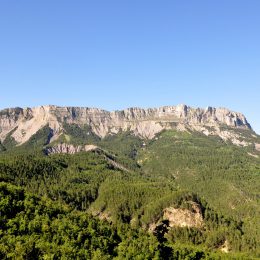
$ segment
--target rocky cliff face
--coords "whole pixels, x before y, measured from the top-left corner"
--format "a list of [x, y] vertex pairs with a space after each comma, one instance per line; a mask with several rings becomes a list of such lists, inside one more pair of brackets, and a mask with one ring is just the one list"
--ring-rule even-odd
[[199, 204], [191, 201], [187, 202], [190, 204], [190, 209], [171, 207], [166, 208], [163, 210], [163, 214], [162, 219], [161, 219], [155, 223], [150, 223], [149, 226], [149, 230], [153, 232], [155, 231], [158, 226], [162, 225], [162, 220], [168, 222], [168, 227], [172, 228], [173, 227], [186, 227], [193, 228], [191, 227], [202, 228], [204, 224], [204, 222], [201, 207]]
[[74, 154], [83, 151], [93, 151], [97, 149], [98, 149], [98, 147], [94, 145], [86, 145], [84, 146], [80, 145], [76, 146], [71, 144], [62, 143], [51, 147], [48, 147], [44, 150], [46, 154], [47, 155], [59, 153], [70, 154]]
[[224, 108], [215, 108], [209, 107], [205, 109], [198, 108], [194, 108], [184, 105], [168, 106], [157, 108], [141, 109], [143, 108], [131, 108], [120, 111], [109, 112], [104, 110], [94, 108], [72, 107], [43, 106], [32, 108], [11, 108], [0, 111], [0, 140], [4, 141], [9, 134], [14, 138], [18, 145], [24, 143], [30, 139], [30, 137], [42, 128], [47, 125], [52, 129], [52, 135], [51, 142], [57, 139], [64, 131], [63, 124], [75, 124], [79, 126], [88, 125], [93, 133], [102, 138], [109, 134], [115, 134], [121, 131], [132, 131], [134, 135], [144, 138], [151, 139], [158, 133], [165, 129], [176, 129], [182, 131], [190, 130], [202, 132], [206, 135], [218, 135], [225, 140], [230, 140], [238, 145], [248, 145], [244, 143], [234, 134], [230, 134], [230, 132], [221, 130], [223, 126], [233, 129], [251, 129], [251, 128], [244, 115]]

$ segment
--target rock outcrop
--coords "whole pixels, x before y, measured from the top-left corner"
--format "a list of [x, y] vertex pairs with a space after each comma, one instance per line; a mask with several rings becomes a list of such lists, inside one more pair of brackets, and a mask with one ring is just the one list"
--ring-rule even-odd
[[157, 228], [166, 223], [167, 223], [166, 227], [169, 228], [176, 227], [201, 228], [204, 226], [204, 222], [201, 207], [198, 203], [191, 201], [189, 202], [190, 206], [190, 209], [184, 208], [168, 207], [163, 210], [163, 215], [161, 219], [155, 223], [150, 223], [149, 226], [149, 231], [154, 232], [155, 232]]
[[61, 143], [54, 146], [45, 148], [45, 154], [49, 155], [52, 154], [73, 154], [84, 151], [88, 152], [89, 151], [94, 151], [99, 149], [97, 146], [93, 145], [87, 145], [83, 146], [79, 145], [77, 146], [70, 144], [65, 143]]
[[64, 131], [63, 127], [64, 123], [69, 124], [75, 124], [81, 126], [88, 125], [93, 133], [102, 138], [109, 134], [115, 134], [121, 131], [131, 131], [137, 136], [143, 138], [152, 139], [158, 133], [165, 129], [176, 129], [182, 131], [190, 130], [195, 131], [199, 131], [207, 135], [217, 135], [226, 140], [230, 140], [238, 145], [247, 145], [247, 143], [241, 142], [238, 137], [220, 130], [224, 126], [235, 129], [252, 129], [244, 115], [224, 108], [217, 108], [207, 107], [206, 109], [194, 108], [184, 105], [172, 106], [168, 106], [157, 108], [141, 109], [143, 108], [131, 108], [120, 111], [115, 111], [111, 112], [95, 108], [71, 107], [61, 107], [49, 105], [32, 108], [11, 108], [0, 111], [0, 141], [4, 141], [8, 134], [12, 133], [11, 135], [19, 145], [25, 143], [33, 135], [42, 128], [47, 125], [52, 129], [52, 135], [51, 142], [57, 139]]
[[44, 152], [46, 155], [57, 154], [73, 154], [81, 152], [87, 152], [96, 151], [103, 154], [104, 157], [109, 164], [115, 168], [126, 172], [129, 172], [129, 169], [128, 169], [121, 164], [117, 162], [113, 159], [113, 156], [109, 155], [106, 151], [99, 147], [95, 145], [84, 145], [86, 146], [80, 145], [74, 145], [65, 143], [61, 143], [56, 145], [48, 147], [47, 146], [44, 150]]
[[255, 143], [255, 149], [258, 151], [260, 151], [260, 143]]
[[169, 226], [172, 227], [176, 226], [183, 227], [195, 227], [200, 228], [203, 224], [203, 219], [201, 210], [199, 205], [195, 203], [192, 203], [192, 210], [184, 209], [180, 209], [172, 207], [166, 208], [164, 211], [163, 219], [165, 219], [169, 221]]

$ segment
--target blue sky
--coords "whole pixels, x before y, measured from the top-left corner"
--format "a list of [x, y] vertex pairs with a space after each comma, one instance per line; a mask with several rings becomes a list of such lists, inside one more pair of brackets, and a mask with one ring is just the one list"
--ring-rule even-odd
[[260, 134], [260, 14], [260, 0], [183, 1], [167, 0], [163, 1], [147, 0], [112, 0], [78, 1], [59, 0], [29, 1], [12, 0], [0, 2], [0, 108], [19, 106], [36, 106], [46, 104], [99, 107], [112, 110], [134, 106], [153, 107], [183, 103], [196, 107], [204, 107], [208, 106], [225, 107], [244, 113], [255, 130]]

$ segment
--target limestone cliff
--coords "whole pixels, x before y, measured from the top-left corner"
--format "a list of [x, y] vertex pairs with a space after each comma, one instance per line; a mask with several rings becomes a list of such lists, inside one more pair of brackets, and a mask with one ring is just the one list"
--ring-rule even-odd
[[241, 140], [240, 136], [227, 130], [222, 129], [223, 126], [233, 129], [246, 129], [251, 130], [251, 127], [243, 114], [231, 111], [224, 108], [217, 108], [207, 107], [206, 109], [198, 108], [193, 108], [185, 105], [169, 106], [145, 109], [139, 108], [131, 108], [120, 111], [115, 111], [111, 112], [96, 108], [78, 107], [61, 107], [51, 105], [32, 108], [11, 108], [0, 111], [0, 141], [4, 141], [8, 134], [14, 138], [18, 145], [25, 143], [33, 135], [43, 127], [47, 125], [52, 129], [52, 135], [51, 142], [57, 139], [64, 131], [63, 124], [74, 124], [80, 126], [88, 125], [93, 133], [102, 138], [109, 134], [115, 134], [121, 131], [132, 131], [134, 135], [138, 136], [142, 138], [151, 139], [158, 133], [165, 129], [176, 129], [182, 131], [198, 131], [206, 135], [218, 135], [224, 140], [229, 140], [238, 145], [249, 145], [246, 141]]

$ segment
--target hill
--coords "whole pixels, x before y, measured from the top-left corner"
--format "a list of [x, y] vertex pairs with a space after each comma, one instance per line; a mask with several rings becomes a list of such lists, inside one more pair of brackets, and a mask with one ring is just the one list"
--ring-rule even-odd
[[259, 244], [260, 217], [259, 195], [260, 167], [259, 136], [252, 130], [250, 125], [242, 114], [223, 109], [194, 109], [184, 105], [174, 107], [165, 107], [157, 109], [128, 109], [123, 111], [109, 112], [102, 110], [83, 108], [63, 108], [52, 106], [29, 109], [8, 109], [0, 112], [1, 139], [0, 152], [1, 209], [0, 257], [5, 258], [17, 258], [14, 252], [19, 252], [21, 259], [59, 259], [65, 256], [69, 259], [186, 259], [252, 259], [260, 257]]

